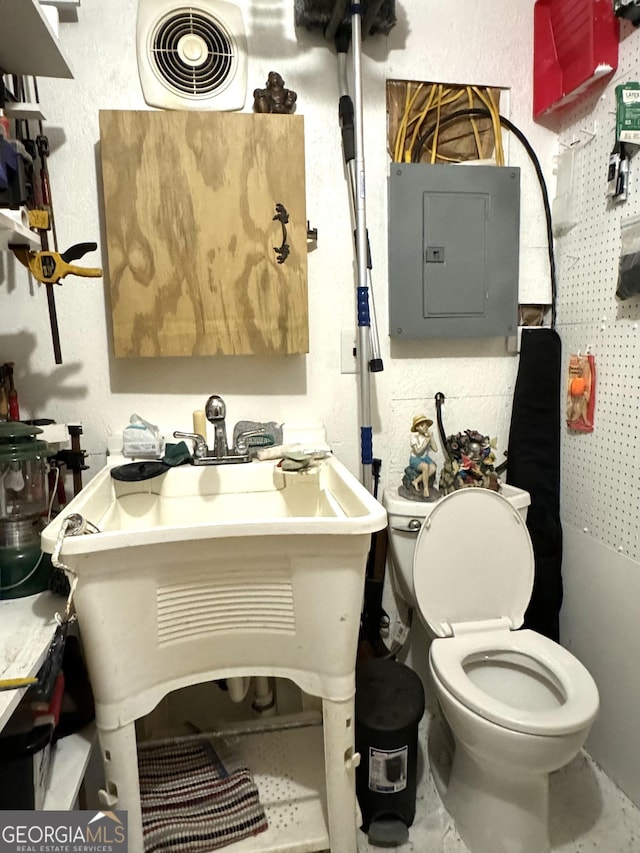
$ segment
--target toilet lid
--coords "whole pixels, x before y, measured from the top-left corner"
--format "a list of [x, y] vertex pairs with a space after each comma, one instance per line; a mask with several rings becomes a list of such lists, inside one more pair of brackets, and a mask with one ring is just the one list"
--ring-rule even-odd
[[437, 503], [420, 530], [414, 551], [413, 576], [416, 600], [423, 617], [437, 636], [444, 637], [453, 635], [452, 624], [485, 622], [507, 617], [513, 628], [521, 627], [531, 594], [534, 577], [534, 556], [530, 537], [522, 517], [507, 500], [494, 491], [478, 488], [467, 488], [451, 493]]

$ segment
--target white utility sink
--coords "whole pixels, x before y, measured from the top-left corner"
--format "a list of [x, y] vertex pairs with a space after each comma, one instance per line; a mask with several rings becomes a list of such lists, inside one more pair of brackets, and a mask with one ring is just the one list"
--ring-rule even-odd
[[[245, 849], [278, 851], [330, 849], [356, 853], [354, 727], [355, 662], [366, 565], [372, 534], [386, 526], [386, 511], [339, 461], [329, 456], [305, 472], [284, 472], [273, 461], [223, 466], [180, 466], [152, 479], [136, 483], [116, 481], [105, 467], [42, 533], [42, 550], [53, 552], [64, 517], [77, 512], [100, 532], [64, 537], [60, 558], [74, 582], [74, 600], [96, 704], [96, 718], [107, 783], [101, 798], [103, 808], [128, 810], [130, 851], [142, 853], [142, 819], [136, 758], [136, 721], [153, 710], [170, 691], [208, 680], [261, 676], [290, 679], [306, 693], [322, 698], [326, 789], [314, 791], [317, 812], [327, 824], [313, 844], [307, 839], [304, 847], [283, 844], [276, 819], [272, 842], [259, 836]], [[299, 827], [304, 837], [309, 834], [303, 820]]]
[[109, 467], [105, 467], [42, 533], [42, 549], [52, 553], [63, 519], [72, 513], [79, 513], [101, 532], [90, 537], [65, 538], [63, 554], [70, 555], [127, 547], [141, 547], [150, 544], [225, 537], [303, 534], [366, 534], [380, 529], [386, 525], [386, 512], [334, 456], [314, 462], [310, 470], [299, 472], [285, 472], [274, 461], [222, 466], [178, 466], [159, 476], [139, 482], [124, 482], [111, 478]]
[[222, 677], [280, 673], [314, 695], [326, 695], [327, 681], [337, 677], [348, 694], [352, 685], [366, 562], [372, 534], [386, 526], [386, 510], [334, 456], [329, 456], [303, 472], [285, 472], [273, 461], [223, 466], [180, 466], [140, 483], [114, 480], [106, 466], [41, 533], [42, 550], [52, 554], [64, 518], [78, 512], [97, 532], [64, 537], [60, 559], [77, 578], [75, 604], [93, 673], [92, 680], [97, 700], [109, 704], [125, 690], [120, 679], [123, 667], [117, 656], [137, 654], [128, 671], [137, 692], [148, 690], [151, 703], [163, 697], [168, 679], [173, 688], [199, 680], [202, 673], [224, 670]]

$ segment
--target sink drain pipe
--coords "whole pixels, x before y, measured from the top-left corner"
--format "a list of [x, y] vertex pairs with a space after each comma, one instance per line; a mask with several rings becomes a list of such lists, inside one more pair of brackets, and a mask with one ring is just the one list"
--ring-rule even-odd
[[251, 681], [251, 677], [234, 677], [226, 679], [226, 685], [229, 698], [235, 703], [238, 703], [242, 702], [248, 693]]
[[253, 683], [253, 694], [252, 709], [262, 716], [269, 716], [275, 714], [275, 701], [273, 692], [271, 688], [269, 678], [265, 676], [240, 676], [225, 679], [228, 696], [235, 703], [240, 703], [246, 698]]
[[254, 699], [252, 703], [253, 710], [262, 716], [271, 716], [275, 715], [276, 707], [274, 694], [271, 688], [269, 678], [265, 676], [256, 676], [254, 679]]

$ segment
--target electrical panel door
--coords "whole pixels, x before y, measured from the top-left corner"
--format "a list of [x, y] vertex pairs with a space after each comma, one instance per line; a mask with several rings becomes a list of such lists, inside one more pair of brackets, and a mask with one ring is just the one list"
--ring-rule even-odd
[[389, 289], [390, 335], [397, 338], [510, 336], [517, 326], [519, 247], [519, 169], [510, 167], [476, 166], [448, 166], [417, 164], [392, 164], [389, 181]]

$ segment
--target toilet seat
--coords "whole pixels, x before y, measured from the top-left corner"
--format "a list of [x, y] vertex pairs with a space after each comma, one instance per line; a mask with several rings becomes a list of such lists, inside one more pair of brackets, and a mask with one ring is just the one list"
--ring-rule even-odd
[[[513, 631], [503, 629], [482, 631], [433, 641], [430, 652], [430, 663], [435, 674], [449, 692], [469, 709], [502, 727], [513, 731], [538, 735], [557, 736], [580, 731], [596, 717], [599, 703], [597, 688], [589, 672], [570, 652], [546, 637], [531, 630]], [[497, 653], [513, 653], [529, 659], [532, 668], [558, 690], [563, 700], [561, 706], [544, 711], [522, 709], [501, 701], [475, 684], [464, 669], [464, 664], [474, 658], [490, 657]]]
[[534, 576], [534, 558], [531, 540], [523, 518], [505, 498], [495, 492], [480, 488], [467, 488], [449, 494], [435, 505], [418, 533], [413, 560], [413, 577], [416, 600], [423, 617], [438, 637], [453, 636], [455, 623], [464, 623], [467, 628], [498, 621], [516, 629], [522, 624], [533, 586]]
[[[516, 631], [522, 624], [533, 586], [534, 560], [531, 540], [523, 519], [505, 498], [494, 492], [478, 488], [469, 488], [452, 493], [437, 504], [421, 528], [414, 552], [413, 577], [417, 603], [422, 615], [438, 638], [431, 644], [430, 663], [434, 674], [444, 687], [468, 709], [499, 726], [516, 732], [552, 736], [580, 731], [595, 718], [599, 701], [597, 687], [587, 669], [562, 646], [531, 630]], [[558, 694], [558, 706], [544, 710], [520, 708], [496, 697], [476, 684], [465, 669], [465, 664], [492, 660], [496, 657], [496, 667], [503, 666], [503, 677], [507, 680], [509, 668], [527, 674]]]

